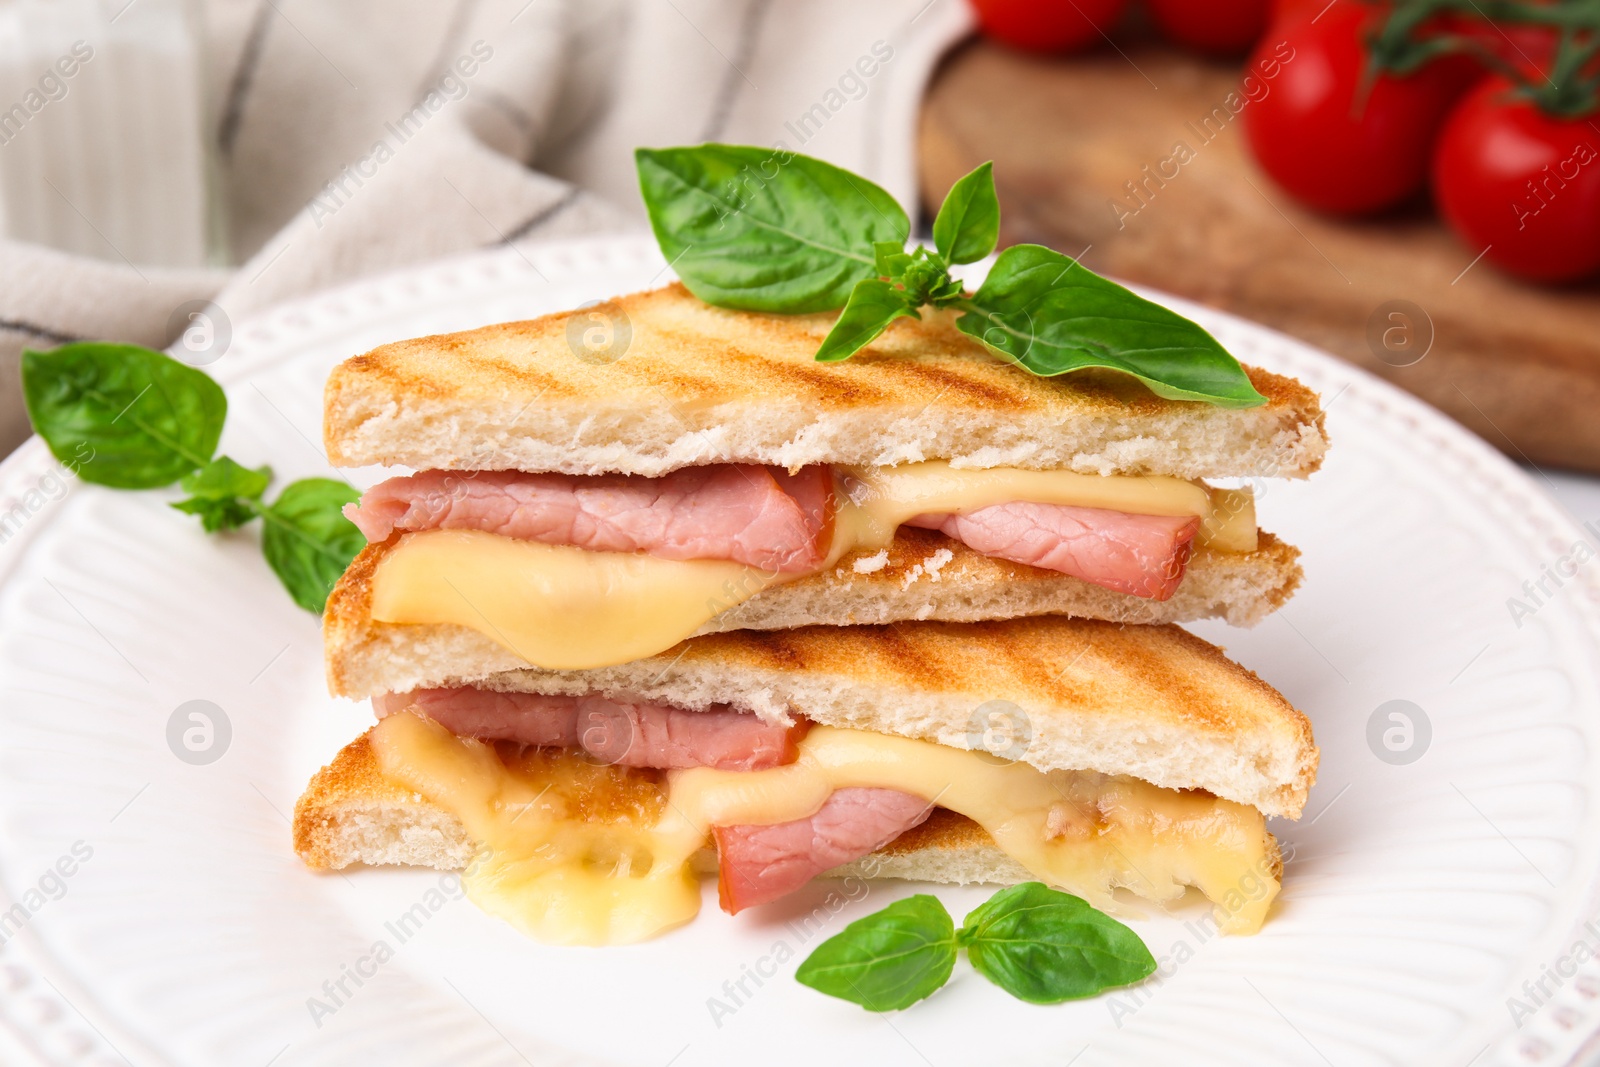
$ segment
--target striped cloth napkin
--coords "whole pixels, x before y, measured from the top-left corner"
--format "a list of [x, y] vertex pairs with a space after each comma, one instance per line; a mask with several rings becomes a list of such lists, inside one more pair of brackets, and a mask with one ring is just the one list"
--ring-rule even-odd
[[206, 0], [204, 53], [222, 201], [236, 269], [175, 270], [63, 253], [20, 241], [0, 241], [0, 452], [10, 452], [28, 433], [16, 368], [19, 351], [81, 339], [108, 339], [162, 347], [175, 340], [189, 302], [211, 299], [231, 321], [287, 299], [364, 275], [485, 246], [641, 228], [643, 222], [630, 155], [635, 146], [721, 141], [783, 146], [828, 159], [875, 179], [908, 206], [916, 203], [913, 138], [920, 97], [937, 58], [970, 26], [963, 0], [237, 0]]

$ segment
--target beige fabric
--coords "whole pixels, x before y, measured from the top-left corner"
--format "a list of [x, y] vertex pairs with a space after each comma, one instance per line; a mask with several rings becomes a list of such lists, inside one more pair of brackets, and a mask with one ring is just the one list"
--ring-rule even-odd
[[[206, 0], [206, 55], [220, 178], [237, 269], [178, 271], [70, 256], [14, 241], [0, 241], [0, 450], [10, 450], [26, 433], [15, 369], [18, 353], [72, 339], [111, 339], [158, 346], [172, 342], [171, 314], [183, 302], [212, 297], [231, 321], [300, 294], [354, 278], [484, 246], [637, 228], [642, 224], [631, 160], [632, 147], [708, 140], [777, 144], [828, 158], [877, 180], [909, 206], [914, 202], [911, 136], [919, 97], [934, 60], [968, 25], [963, 0], [887, 0], [865, 5], [846, 0]], [[880, 42], [893, 53], [868, 79], [847, 73]]]

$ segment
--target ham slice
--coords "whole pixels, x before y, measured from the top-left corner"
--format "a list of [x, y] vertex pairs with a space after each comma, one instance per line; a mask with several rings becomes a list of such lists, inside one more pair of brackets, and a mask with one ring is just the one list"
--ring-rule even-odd
[[598, 695], [568, 696], [497, 692], [468, 687], [383, 695], [372, 701], [379, 719], [413, 706], [460, 737], [511, 741], [533, 746], [579, 748], [601, 762], [630, 767], [674, 769], [704, 766], [727, 770], [761, 770], [794, 761], [805, 723], [791, 727], [769, 724], [753, 714], [718, 705], [701, 712], [655, 703], [614, 701]]
[[781, 898], [806, 884], [818, 874], [868, 855], [926, 819], [933, 806], [920, 797], [887, 788], [854, 787], [835, 790], [812, 817], [773, 825], [734, 825], [714, 828], [713, 832], [719, 855], [719, 896], [722, 909], [731, 913]]
[[628, 475], [580, 476], [509, 471], [427, 471], [381, 482], [344, 511], [371, 543], [386, 540], [393, 532], [444, 529], [482, 530], [520, 539], [613, 552], [646, 552], [659, 558], [733, 560], [774, 573], [800, 573], [816, 569], [825, 557], [832, 486], [830, 467], [808, 466], [793, 476], [780, 469], [732, 464], [679, 469], [659, 478]]
[[1017, 501], [983, 508], [963, 514], [920, 515], [906, 524], [935, 529], [985, 555], [1035, 567], [1062, 572], [1116, 591], [1157, 600], [1168, 600], [1182, 580], [1200, 520], [1192, 516], [1135, 515], [1111, 510]]
[[[831, 535], [833, 479], [829, 466], [810, 466], [791, 476], [781, 469], [750, 465], [715, 465], [680, 469], [659, 478], [626, 475], [580, 476], [487, 471], [430, 471], [382, 482], [344, 511], [372, 542], [386, 540], [395, 530], [476, 529], [522, 539], [613, 552], [645, 552], [662, 558], [732, 560], [775, 574], [804, 574], [822, 565]], [[937, 530], [984, 555], [1067, 574], [1118, 592], [1159, 600], [1169, 599], [1182, 579], [1200, 521], [1192, 516], [1157, 516], [1023, 501], [996, 505], [961, 514], [926, 514], [911, 519], [907, 524]]]

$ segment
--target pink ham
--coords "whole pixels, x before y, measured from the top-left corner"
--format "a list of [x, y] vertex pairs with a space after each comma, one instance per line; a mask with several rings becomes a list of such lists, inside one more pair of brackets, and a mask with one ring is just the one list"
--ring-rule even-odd
[[498, 692], [464, 687], [382, 695], [372, 701], [379, 719], [413, 705], [457, 735], [485, 740], [507, 740], [535, 746], [580, 748], [602, 762], [624, 766], [672, 769], [705, 766], [728, 770], [761, 770], [793, 761], [805, 724], [790, 727], [768, 724], [755, 715], [719, 705], [701, 712], [653, 703], [615, 701], [596, 695], [580, 697]]
[[719, 855], [719, 897], [723, 910], [732, 913], [780, 898], [808, 883], [815, 875], [868, 855], [926, 819], [933, 806], [920, 797], [887, 788], [846, 788], [835, 791], [813, 816], [781, 824], [718, 826], [713, 831]]
[[987, 556], [1065, 573], [1116, 591], [1158, 600], [1168, 600], [1182, 580], [1199, 523], [1198, 517], [1135, 515], [1111, 510], [1015, 501], [958, 515], [920, 515], [907, 524], [936, 529]]
[[580, 476], [509, 471], [428, 471], [379, 483], [344, 512], [372, 543], [385, 540], [396, 530], [463, 529], [483, 530], [514, 538], [614, 552], [646, 552], [660, 558], [733, 560], [779, 574], [815, 570], [824, 557], [833, 479], [827, 466], [806, 467], [796, 474], [755, 465], [717, 465], [679, 469], [659, 478], [625, 475]]
[[[603, 551], [644, 552], [663, 558], [732, 560], [774, 573], [802, 574], [821, 566], [831, 534], [833, 475], [827, 466], [810, 466], [795, 474], [756, 465], [716, 465], [681, 469], [656, 479], [629, 475], [580, 476], [484, 471], [428, 471], [383, 482], [344, 510], [372, 542], [387, 539], [393, 532], [433, 529], [479, 529], [523, 539]], [[1065, 573], [1116, 591], [1159, 600], [1168, 599], [1182, 580], [1199, 522], [1194, 517], [1137, 515], [1102, 509], [1014, 501], [960, 515], [928, 514], [909, 519], [909, 525], [936, 529], [987, 556]]]

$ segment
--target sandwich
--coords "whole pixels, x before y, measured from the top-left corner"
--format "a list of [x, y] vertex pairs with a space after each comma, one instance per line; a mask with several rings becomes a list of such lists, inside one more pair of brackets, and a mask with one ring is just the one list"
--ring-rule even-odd
[[[1317, 396], [1289, 378], [1245, 368], [1264, 404], [1236, 409], [1159, 398], [1130, 376], [1097, 369], [1040, 379], [998, 360], [939, 311], [898, 321], [846, 363], [813, 360], [833, 316], [760, 314], [710, 307], [676, 284], [574, 312], [386, 345], [339, 365], [326, 384], [325, 447], [334, 465], [410, 467], [367, 491], [347, 512], [368, 537], [325, 621], [334, 692], [400, 691], [522, 668], [589, 670], [656, 656], [693, 636], [735, 631], [1011, 618], [1052, 614], [1136, 624], [1219, 618], [1249, 626], [1285, 603], [1302, 577], [1294, 548], [1258, 528], [1252, 491], [1210, 481], [1308, 476], [1327, 448]], [[598, 321], [611, 333], [609, 348], [582, 340]]]
[[[979, 623], [919, 622], [706, 634], [636, 661], [596, 668], [550, 670], [526, 666], [474, 677], [446, 676], [414, 689], [417, 669], [374, 645], [343, 648], [338, 628], [328, 654], [372, 699], [379, 722], [314, 777], [294, 810], [294, 847], [313, 869], [402, 863], [463, 872], [467, 892], [480, 906], [543, 941], [580, 944], [627, 943], [653, 936], [693, 918], [701, 905], [700, 875], [716, 871], [722, 909], [734, 913], [778, 900], [818, 876], [1009, 884], [1038, 878], [1110, 911], [1127, 910], [1117, 891], [1153, 902], [1173, 901], [1193, 886], [1211, 901], [1217, 928], [1235, 934], [1257, 930], [1278, 891], [1282, 863], [1266, 817], [1299, 817], [1318, 757], [1306, 719], [1262, 680], [1179, 627], [1042, 616]], [[359, 602], [358, 580], [335, 591], [333, 613]]]
[[[325, 445], [335, 465], [411, 468], [372, 487], [346, 512], [370, 539], [329, 595], [323, 621], [329, 686], [337, 696], [372, 700], [377, 722], [314, 777], [295, 809], [294, 847], [311, 868], [401, 864], [460, 870], [476, 902], [541, 940], [589, 944], [636, 942], [688, 921], [700, 908], [699, 877], [714, 872], [725, 911], [764, 907], [822, 875], [1009, 884], [1037, 878], [1114, 911], [1121, 891], [1158, 903], [1199, 888], [1225, 932], [1257, 930], [1278, 890], [1281, 861], [1266, 818], [1299, 816], [1318, 761], [1307, 721], [1273, 689], [1173, 622], [1216, 617], [1250, 625], [1283, 604], [1301, 580], [1295, 549], [1258, 528], [1247, 478], [1311, 474], [1327, 449], [1317, 397], [1289, 378], [1245, 368], [1264, 404], [1232, 409], [1159, 398], [1133, 379], [1104, 370], [1042, 380], [998, 361], [939, 312], [897, 322], [845, 364], [813, 361], [832, 318], [711, 308], [677, 284], [567, 314], [387, 345], [338, 366], [326, 384]], [[574, 340], [600, 320], [612, 333], [604, 357]]]

